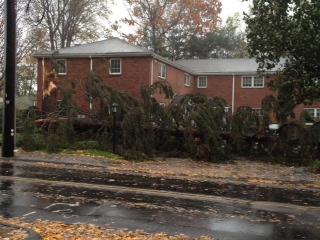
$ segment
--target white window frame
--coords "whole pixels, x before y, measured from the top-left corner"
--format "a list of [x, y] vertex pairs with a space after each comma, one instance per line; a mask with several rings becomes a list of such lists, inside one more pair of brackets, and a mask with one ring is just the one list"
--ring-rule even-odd
[[62, 100], [56, 100], [56, 106], [58, 110], [62, 105]]
[[166, 64], [159, 62], [158, 67], [158, 77], [161, 78], [166, 79]]
[[304, 110], [308, 111], [313, 119], [317, 121], [320, 121], [320, 108], [305, 108]]
[[190, 74], [185, 73], [185, 78], [184, 85], [189, 87], [190, 85], [190, 78], [191, 78]]
[[[199, 88], [207, 88], [208, 83], [207, 82], [207, 76], [198, 76], [198, 80], [197, 83], [198, 81], [197, 86]], [[200, 82], [205, 81], [202, 83]]]
[[[112, 75], [120, 75], [122, 72], [122, 63], [121, 58], [111, 58], [109, 61], [110, 66], [109, 69], [109, 73]], [[114, 66], [114, 63], [118, 64], [116, 65], [118, 66]]]
[[56, 59], [55, 62], [55, 68], [57, 75], [66, 75], [67, 73], [67, 60], [65, 59]]
[[[242, 80], [241, 85], [242, 88], [264, 88], [264, 77], [260, 76], [242, 76]], [[249, 83], [245, 83], [245, 80], [249, 80]], [[262, 78], [262, 84], [260, 84], [260, 81]], [[259, 79], [259, 82], [256, 81], [258, 81]]]

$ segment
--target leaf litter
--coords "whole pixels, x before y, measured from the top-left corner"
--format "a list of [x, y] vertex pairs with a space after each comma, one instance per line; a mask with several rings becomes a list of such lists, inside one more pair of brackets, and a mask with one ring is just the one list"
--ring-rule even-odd
[[107, 228], [108, 224], [104, 227], [99, 226], [87, 223], [77, 223], [69, 224], [57, 221], [51, 221], [39, 219], [33, 222], [28, 222], [21, 218], [14, 218], [6, 219], [0, 216], [0, 222], [6, 224], [12, 224], [18, 227], [4, 233], [2, 229], [0, 232], [0, 239], [20, 240], [26, 239], [29, 236], [23, 228], [29, 228], [36, 232], [41, 236], [43, 240], [98, 240], [102, 239], [125, 240], [200, 240], [215, 240], [211, 236], [204, 235], [197, 238], [192, 238], [186, 235], [181, 235], [171, 236], [166, 233], [161, 232], [159, 233], [149, 233], [143, 230], [129, 231], [126, 229], [113, 229]]

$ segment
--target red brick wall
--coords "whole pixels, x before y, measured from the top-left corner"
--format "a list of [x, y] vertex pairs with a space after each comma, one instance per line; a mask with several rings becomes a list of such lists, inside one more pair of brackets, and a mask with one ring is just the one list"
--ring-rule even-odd
[[[242, 88], [242, 75], [235, 75], [233, 80], [233, 75], [217, 75], [213, 76], [207, 76], [207, 88], [197, 88], [197, 77], [194, 81], [195, 91], [196, 92], [212, 97], [219, 96], [225, 99], [232, 108], [233, 84], [234, 81], [234, 113], [241, 106], [250, 106], [254, 108], [261, 108], [261, 104], [262, 100], [266, 95], [275, 94], [266, 87], [266, 83], [270, 80], [265, 77], [265, 86], [262, 88]], [[251, 76], [246, 74], [245, 76]]]
[[[125, 58], [121, 58], [122, 64], [122, 73], [118, 75], [109, 74], [109, 58], [92, 58], [93, 72], [102, 77], [109, 86], [116, 88], [123, 92], [128, 92], [136, 98], [140, 98], [140, 88], [142, 83], [149, 85], [153, 82], [160, 81], [166, 81], [171, 84], [174, 93], [180, 95], [194, 93], [200, 93], [212, 97], [219, 96], [225, 99], [232, 108], [233, 79], [233, 75], [223, 75], [207, 76], [207, 88], [197, 88], [198, 76], [190, 76], [190, 86], [184, 86], [185, 76], [185, 72], [170, 65], [166, 64], [166, 79], [160, 78], [158, 76], [159, 61], [148, 57], [135, 57]], [[90, 69], [90, 58], [71, 58], [67, 60], [67, 74], [64, 76], [59, 76], [55, 79], [56, 83], [60, 86], [67, 82], [66, 79], [71, 79], [76, 83], [77, 89], [76, 100], [80, 108], [85, 111], [89, 111], [89, 102], [86, 96], [86, 83]], [[266, 87], [267, 82], [271, 79], [264, 78], [265, 87], [261, 88], [242, 88], [242, 75], [234, 75], [234, 113], [238, 107], [247, 105], [256, 108], [261, 108], [261, 101], [266, 95], [275, 94]], [[38, 59], [38, 107], [42, 110], [43, 104], [42, 84], [43, 78], [43, 59]], [[301, 112], [305, 108], [320, 108], [320, 104], [309, 106], [299, 106], [294, 110], [298, 119]], [[47, 72], [53, 71], [53, 63], [51, 59], [44, 59], [44, 65]], [[157, 101], [166, 103], [167, 106], [170, 101], [156, 94]], [[52, 96], [50, 101], [54, 103], [53, 98], [62, 99], [62, 95], [58, 93], [57, 96]]]
[[[117, 89], [123, 92], [130, 92], [135, 98], [140, 98], [140, 88], [142, 83], [149, 85], [151, 76], [150, 67], [150, 58], [146, 57], [135, 57], [133, 58], [121, 58], [122, 64], [122, 73], [119, 75], [115, 75], [109, 74], [109, 59], [105, 58], [92, 58], [93, 72], [103, 78], [107, 85]], [[58, 86], [69, 85], [67, 80], [71, 80], [76, 83], [76, 89], [75, 100], [80, 108], [85, 111], [89, 111], [89, 102], [86, 95], [86, 86], [88, 78], [88, 74], [90, 71], [90, 58], [69, 58], [67, 61], [67, 74], [63, 75], [57, 76], [55, 80]], [[42, 59], [38, 59], [39, 68], [38, 69], [38, 106], [41, 110], [43, 106], [42, 82], [43, 80]], [[44, 59], [46, 72], [50, 72], [53, 68], [53, 64], [51, 59]], [[57, 99], [62, 99], [61, 94], [57, 94]]]
[[[174, 93], [180, 95], [188, 94], [193, 93], [194, 90], [193, 85], [194, 87], [193, 80], [194, 82], [192, 74], [190, 77], [190, 86], [185, 86], [185, 72], [181, 70], [167, 64], [166, 65], [166, 78], [164, 79], [158, 76], [159, 65], [159, 61], [157, 60], [153, 60], [153, 78], [154, 82], [159, 81], [165, 81], [169, 83], [172, 87]], [[160, 96], [158, 93], [155, 97], [159, 102], [164, 103], [168, 105], [170, 101], [168, 99], [164, 99], [164, 95]]]

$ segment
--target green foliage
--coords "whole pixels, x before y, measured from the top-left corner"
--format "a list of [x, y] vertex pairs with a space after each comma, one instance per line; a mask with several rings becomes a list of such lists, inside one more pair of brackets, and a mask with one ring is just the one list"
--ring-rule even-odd
[[144, 161], [151, 159], [144, 153], [140, 151], [129, 149], [127, 149], [120, 147], [119, 153], [120, 152], [122, 157], [127, 160], [134, 161], [139, 161], [137, 162]]
[[94, 150], [94, 149], [98, 150], [99, 148], [99, 143], [97, 141], [89, 140], [87, 141], [75, 141], [73, 145], [71, 146], [75, 149], [82, 149], [80, 150], [90, 149]]
[[241, 106], [243, 107], [239, 107], [237, 111], [232, 118], [231, 123], [231, 136], [234, 142], [234, 146], [237, 151], [247, 151], [248, 146], [245, 140], [245, 135], [251, 134], [255, 134], [259, 132], [260, 124], [260, 119], [258, 115], [251, 107], [247, 106]]
[[46, 145], [45, 144], [45, 139], [43, 135], [36, 127], [32, 119], [28, 118], [26, 118], [22, 125], [21, 135], [20, 142], [17, 142], [17, 145], [22, 147], [21, 148], [27, 151], [34, 151], [41, 150], [45, 149]]
[[320, 67], [319, 63], [320, 59], [320, 1], [283, 0], [252, 0], [252, 6], [251, 13], [245, 16], [245, 20], [247, 24], [247, 30], [248, 50], [251, 57], [255, 57], [259, 65], [259, 70], [263, 72], [272, 69], [279, 71], [278, 77], [270, 83], [270, 89], [278, 90], [282, 102], [290, 102], [290, 105], [296, 105], [301, 103], [317, 101], [320, 100], [320, 83], [319, 79]]
[[65, 142], [71, 144], [74, 142], [75, 138], [75, 133], [72, 120], [68, 120], [66, 121], [60, 121], [57, 128], [55, 133], [54, 134], [61, 140], [59, 141]]
[[320, 172], [320, 160], [315, 160], [317, 161], [314, 161], [312, 165], [313, 165], [314, 169], [318, 172]]
[[300, 113], [300, 121], [302, 121], [304, 123], [314, 123], [315, 121], [309, 112], [305, 109]]
[[270, 121], [270, 113], [274, 113], [277, 121], [281, 124], [288, 122], [288, 117], [290, 117], [295, 120], [294, 107], [295, 109], [295, 104], [293, 100], [294, 99], [289, 100], [289, 96], [286, 95], [285, 89], [282, 90], [284, 91], [279, 91], [278, 98], [273, 95], [267, 95], [262, 101], [262, 109], [264, 112], [264, 116], [268, 115]]
[[232, 17], [228, 18], [225, 25], [219, 27], [212, 32], [207, 34], [205, 37], [192, 36], [187, 46], [184, 58], [189, 59], [197, 58], [201, 59], [216, 58], [239, 58], [246, 57], [248, 54], [246, 50], [245, 34], [241, 31], [241, 27], [239, 24], [239, 14], [237, 14]]
[[101, 157], [102, 157], [113, 159], [120, 160], [124, 159], [121, 156], [115, 155], [111, 153], [103, 151], [93, 149], [75, 150], [70, 149], [66, 149], [61, 152], [65, 154], [70, 154], [86, 156]]
[[49, 153], [56, 153], [61, 152], [64, 147], [66, 146], [65, 143], [66, 142], [61, 141], [61, 138], [55, 133], [51, 133], [46, 136], [46, 151]]
[[110, 134], [106, 131], [102, 132], [97, 138], [99, 147], [99, 149], [107, 151], [110, 151], [111, 147], [112, 140], [111, 137], [112, 137], [111, 134]]
[[154, 143], [154, 133], [151, 121], [146, 121], [146, 115], [142, 108], [136, 108], [128, 112], [123, 120], [122, 124], [123, 136], [123, 145], [125, 149], [129, 149], [133, 151], [144, 153], [147, 157], [153, 157], [155, 148]]
[[221, 98], [209, 98], [206, 96], [199, 94], [177, 96], [168, 107], [174, 121], [176, 129], [184, 129], [184, 143], [185, 151], [189, 153], [192, 156], [198, 159], [204, 159], [208, 161], [219, 161], [228, 158], [229, 151], [219, 134], [225, 124], [226, 116], [224, 109], [227, 105], [225, 100]]
[[175, 0], [160, 0], [156, 1], [152, 0], [125, 0], [130, 17], [122, 19], [122, 22], [135, 27], [135, 32], [130, 34], [122, 33], [122, 35], [130, 41], [135, 42], [139, 45], [152, 50], [157, 54], [172, 59], [180, 59], [184, 56], [188, 43], [193, 41], [192, 36], [204, 37], [215, 29], [219, 22], [219, 16], [221, 9], [221, 4], [219, 0], [199, 0], [195, 1]]
[[121, 93], [116, 89], [106, 85], [105, 81], [99, 76], [91, 72], [88, 75], [89, 80], [86, 87], [87, 98], [89, 102], [93, 103], [93, 106], [98, 106], [98, 108], [93, 109], [92, 113], [96, 115], [101, 120], [105, 119], [110, 117], [110, 110], [112, 103], [118, 103], [119, 107], [119, 112], [117, 116], [119, 120], [123, 119], [125, 113], [131, 109], [132, 107], [136, 107], [140, 104], [138, 100], [134, 98], [128, 93]]

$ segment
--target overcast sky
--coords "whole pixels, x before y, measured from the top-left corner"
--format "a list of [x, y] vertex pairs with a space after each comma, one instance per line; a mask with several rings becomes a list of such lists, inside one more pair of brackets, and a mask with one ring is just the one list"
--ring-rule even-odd
[[[239, 12], [241, 13], [248, 10], [249, 3], [247, 2], [243, 2], [240, 0], [221, 0], [222, 6], [222, 8], [221, 17], [224, 22], [228, 17], [233, 15], [234, 13]], [[124, 5], [124, 0], [116, 0], [112, 11], [113, 13], [110, 19], [111, 21], [115, 21], [120, 19], [124, 17], [127, 13], [125, 8]]]
[[241, 12], [241, 13], [248, 10], [249, 3], [247, 2], [243, 2], [240, 0], [221, 0], [222, 6], [221, 18], [226, 21], [227, 17], [231, 16], [235, 13], [237, 12]]
[[[240, 0], [221, 0], [222, 5], [222, 9], [221, 16], [223, 20], [237, 12], [242, 12], [247, 10], [248, 8], [249, 3], [247, 2], [243, 2]], [[126, 11], [123, 4], [124, 4], [123, 1], [125, 0], [117, 0], [115, 1], [115, 5], [113, 8], [113, 14], [112, 18], [116, 19], [120, 19], [122, 17], [126, 14]]]

